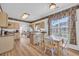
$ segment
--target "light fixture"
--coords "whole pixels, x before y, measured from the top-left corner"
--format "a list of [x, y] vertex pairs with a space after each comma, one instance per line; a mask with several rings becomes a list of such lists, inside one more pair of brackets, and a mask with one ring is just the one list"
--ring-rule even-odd
[[56, 8], [56, 4], [55, 3], [51, 3], [49, 6], [50, 9], [55, 9]]
[[23, 13], [22, 18], [22, 19], [26, 19], [29, 15], [28, 13]]

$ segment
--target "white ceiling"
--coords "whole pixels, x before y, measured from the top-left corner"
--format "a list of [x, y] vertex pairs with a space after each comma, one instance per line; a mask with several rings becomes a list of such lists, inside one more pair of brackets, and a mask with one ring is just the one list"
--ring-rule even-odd
[[20, 19], [21, 19], [21, 15], [25, 12], [25, 13], [29, 13], [31, 15], [26, 19], [24, 20], [29, 21], [31, 21], [36, 20], [42, 17], [55, 13], [60, 11], [71, 7], [77, 5], [77, 2], [76, 4], [74, 3], [56, 3], [57, 7], [55, 10], [50, 10], [49, 7], [49, 3], [2, 3], [1, 5], [3, 10], [7, 13], [9, 17]]

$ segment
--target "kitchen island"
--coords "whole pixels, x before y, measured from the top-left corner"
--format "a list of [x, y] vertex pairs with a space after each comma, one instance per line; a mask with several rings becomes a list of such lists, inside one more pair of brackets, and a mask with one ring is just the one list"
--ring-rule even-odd
[[14, 48], [14, 35], [7, 35], [5, 36], [0, 36], [0, 54], [3, 53], [4, 53]]

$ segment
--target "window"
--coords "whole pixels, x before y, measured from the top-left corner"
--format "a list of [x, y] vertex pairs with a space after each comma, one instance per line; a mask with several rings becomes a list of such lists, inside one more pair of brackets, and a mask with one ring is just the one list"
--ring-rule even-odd
[[53, 35], [66, 38], [69, 39], [69, 17], [64, 17], [64, 18], [52, 20], [51, 22], [50, 29], [51, 35]]

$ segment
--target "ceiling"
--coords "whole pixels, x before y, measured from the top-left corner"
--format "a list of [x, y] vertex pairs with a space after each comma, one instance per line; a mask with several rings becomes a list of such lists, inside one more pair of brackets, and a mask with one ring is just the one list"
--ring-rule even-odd
[[63, 10], [71, 7], [77, 5], [77, 3], [56, 3], [57, 8], [54, 10], [50, 10], [49, 7], [49, 3], [1, 3], [2, 8], [8, 15], [10, 17], [18, 19], [21, 19], [21, 15], [24, 13], [27, 13], [31, 15], [26, 19], [24, 20], [27, 21], [33, 21], [38, 19], [49, 15]]

